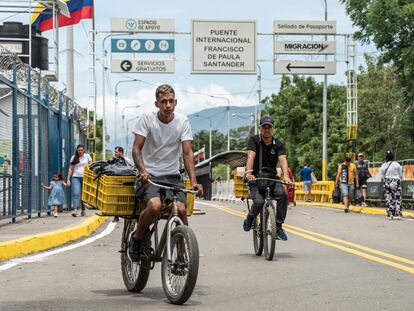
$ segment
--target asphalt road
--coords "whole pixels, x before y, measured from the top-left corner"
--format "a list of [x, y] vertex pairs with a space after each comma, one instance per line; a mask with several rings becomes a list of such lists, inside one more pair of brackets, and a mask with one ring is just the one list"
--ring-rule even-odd
[[[413, 242], [414, 222], [407, 220], [388, 220], [384, 217], [350, 213], [326, 208], [296, 206], [289, 209], [286, 227], [289, 241], [285, 242], [277, 241], [275, 261], [270, 262], [253, 254], [252, 233], [242, 232], [242, 216], [245, 206], [220, 202], [203, 202], [195, 205], [207, 214], [192, 216], [189, 221], [198, 238], [200, 250], [200, 265], [198, 282], [192, 296], [185, 306], [174, 306], [169, 304], [163, 293], [159, 263], [151, 273], [147, 286], [141, 294], [128, 293], [125, 288], [121, 277], [119, 252], [122, 221], [116, 225], [113, 231], [89, 244], [46, 257], [39, 261], [35, 258], [0, 272], [0, 310], [12, 311], [17, 310], [89, 310], [173, 310], [183, 308], [187, 310], [396, 310], [412, 310], [414, 305], [414, 249]], [[105, 234], [104, 229], [112, 225], [108, 223], [102, 226], [101, 235]]]

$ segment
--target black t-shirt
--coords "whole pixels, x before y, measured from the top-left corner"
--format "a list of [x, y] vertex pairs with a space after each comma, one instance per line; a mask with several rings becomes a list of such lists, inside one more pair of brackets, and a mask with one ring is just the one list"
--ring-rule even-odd
[[267, 167], [275, 170], [278, 162], [278, 156], [282, 155], [286, 155], [286, 149], [284, 144], [282, 141], [273, 138], [271, 143], [267, 146], [260, 138], [259, 140], [259, 135], [255, 135], [249, 138], [248, 145], [248, 150], [255, 151], [256, 155], [254, 160], [253, 173], [256, 177], [259, 170], [259, 144], [263, 145], [263, 151], [262, 167]]

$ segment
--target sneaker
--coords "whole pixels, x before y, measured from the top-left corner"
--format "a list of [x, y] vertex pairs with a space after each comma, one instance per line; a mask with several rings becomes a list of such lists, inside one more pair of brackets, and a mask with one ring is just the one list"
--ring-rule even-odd
[[76, 210], [72, 211], [71, 215], [74, 217], [77, 217], [78, 215], [76, 211], [74, 211]]
[[393, 216], [391, 215], [389, 215], [388, 218], [389, 220], [393, 220]]
[[286, 241], [288, 240], [287, 236], [282, 228], [281, 229], [280, 227], [276, 229], [276, 233], [277, 237], [281, 240]]
[[312, 202], [310, 199], [308, 200], [305, 201], [307, 202]]
[[395, 218], [393, 219], [399, 220], [402, 218], [398, 215], [393, 217]]
[[345, 208], [344, 211], [345, 213], [349, 213], [349, 208]]
[[119, 222], [119, 216], [115, 216], [112, 222]]
[[53, 212], [53, 215], [55, 218], [59, 216], [58, 215], [57, 212]]
[[366, 207], [367, 207], [367, 205], [364, 201], [363, 203], [362, 201], [361, 206]]
[[253, 217], [247, 216], [243, 223], [243, 227], [244, 231], [249, 232], [251, 228], [253, 223], [254, 218]]
[[142, 249], [142, 241], [140, 240], [136, 240], [131, 236], [128, 247], [128, 252], [130, 257], [132, 261], [137, 262], [139, 262], [141, 257]]

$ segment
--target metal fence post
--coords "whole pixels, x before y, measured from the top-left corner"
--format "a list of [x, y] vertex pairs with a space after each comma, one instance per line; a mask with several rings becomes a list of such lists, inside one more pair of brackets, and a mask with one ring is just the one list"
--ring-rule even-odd
[[33, 133], [33, 128], [32, 109], [31, 76], [31, 69], [32, 68], [28, 67], [28, 92], [27, 90], [28, 120], [28, 163], [27, 167], [28, 169], [26, 173], [28, 174], [27, 179], [28, 177], [28, 198], [27, 202], [28, 206], [27, 205], [28, 218], [31, 219], [32, 210], [32, 206], [33, 182], [34, 178], [33, 173], [34, 172], [33, 165], [33, 138], [34, 140]]
[[18, 173], [19, 167], [19, 157], [18, 155], [19, 151], [18, 147], [19, 140], [18, 142], [19, 133], [18, 129], [17, 108], [17, 83], [16, 64], [14, 61], [13, 66], [13, 79], [12, 102], [12, 121], [13, 125], [12, 132], [12, 148], [13, 152], [12, 157], [12, 222], [15, 223], [16, 221], [16, 215], [18, 200], [18, 187], [19, 171]]
[[64, 173], [62, 172], [63, 168], [63, 164], [62, 161], [63, 157], [62, 142], [63, 137], [62, 128], [62, 123], [63, 125], [62, 118], [62, 97], [60, 93], [59, 98], [58, 117], [58, 136], [59, 134], [58, 143], [58, 168], [59, 172]]
[[[39, 73], [38, 78], [38, 93], [37, 97], [38, 115], [38, 152], [38, 172], [39, 186], [42, 182], [43, 174], [42, 156], [43, 157], [42, 139], [41, 139], [45, 133], [42, 133], [41, 126], [44, 121], [42, 115], [42, 108], [41, 99], [42, 101], [41, 92], [41, 76]], [[39, 191], [38, 204], [37, 211], [38, 217], [41, 217], [42, 202], [42, 198], [44, 197], [43, 193], [43, 189]]]
[[[48, 134], [47, 132], [48, 147], [47, 145], [48, 151], [48, 168], [47, 172], [48, 172], [47, 180], [50, 181], [53, 173], [52, 171], [51, 173], [52, 167], [51, 168], [52, 163], [51, 159], [53, 156], [53, 151], [51, 147], [50, 140], [50, 135], [53, 131], [51, 129], [51, 117], [50, 119], [51, 112], [51, 108], [49, 98], [49, 87], [50, 87], [49, 83], [46, 83], [45, 88], [45, 101], [47, 109], [47, 117], [48, 123], [47, 128]], [[51, 208], [48, 204], [47, 207], [47, 215], [51, 215]]]

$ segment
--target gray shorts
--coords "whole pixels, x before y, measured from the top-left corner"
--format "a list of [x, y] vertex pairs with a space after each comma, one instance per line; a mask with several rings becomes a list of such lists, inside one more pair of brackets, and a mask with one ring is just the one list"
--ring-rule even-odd
[[341, 183], [341, 193], [342, 197], [348, 196], [346, 197], [348, 197], [352, 196], [354, 189], [354, 185], [345, 183]]
[[305, 193], [309, 193], [311, 190], [311, 185], [312, 185], [311, 181], [303, 181], [302, 184], [302, 191]]
[[[168, 190], [161, 189], [149, 183], [144, 184], [142, 185], [139, 179], [136, 179], [135, 188], [136, 198], [141, 201], [147, 204], [149, 200], [155, 197], [159, 197], [160, 199], [164, 198], [168, 202], [172, 201], [173, 197], [173, 192]], [[166, 175], [164, 176], [153, 177], [150, 179], [154, 182], [162, 184], [163, 181], [169, 184], [173, 184], [179, 187], [184, 187], [183, 183], [180, 175]], [[182, 192], [177, 192], [177, 200], [186, 204], [186, 195]]]

